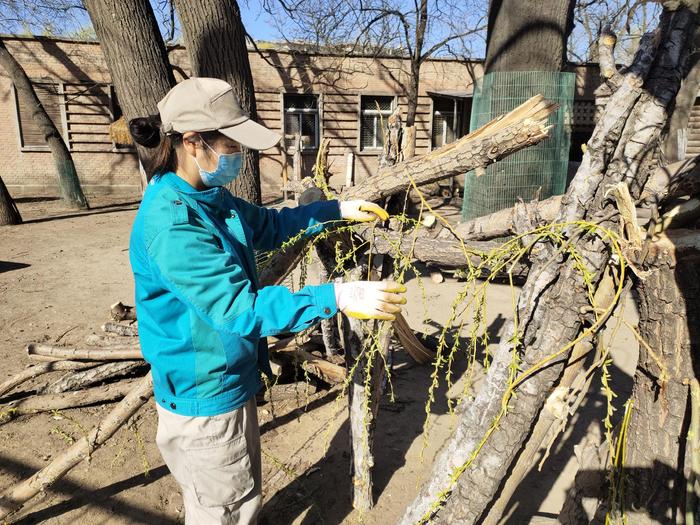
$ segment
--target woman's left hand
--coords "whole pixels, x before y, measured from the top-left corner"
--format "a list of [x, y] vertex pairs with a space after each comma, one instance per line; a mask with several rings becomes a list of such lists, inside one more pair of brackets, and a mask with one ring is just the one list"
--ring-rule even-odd
[[351, 220], [361, 222], [368, 222], [379, 219], [379, 220], [384, 221], [390, 218], [388, 212], [377, 204], [368, 201], [360, 200], [352, 200], [348, 201], [339, 201], [341, 217], [346, 220]]

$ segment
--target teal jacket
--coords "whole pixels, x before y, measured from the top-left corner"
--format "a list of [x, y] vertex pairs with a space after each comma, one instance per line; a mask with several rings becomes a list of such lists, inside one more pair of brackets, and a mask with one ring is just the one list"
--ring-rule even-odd
[[153, 177], [146, 191], [134, 222], [130, 243], [130, 259], [135, 281], [135, 297], [141, 347], [145, 358], [151, 364], [156, 401], [165, 409], [185, 416], [211, 416], [228, 412], [241, 406], [255, 394], [261, 386], [260, 371], [270, 373], [265, 336], [301, 331], [337, 313], [333, 284], [308, 286], [295, 293], [282, 286], [260, 287], [253, 250], [271, 250], [303, 231], [305, 236], [320, 231], [324, 223], [341, 219], [337, 201], [321, 202], [279, 211], [257, 207], [233, 196], [224, 187], [198, 191], [172, 172]]

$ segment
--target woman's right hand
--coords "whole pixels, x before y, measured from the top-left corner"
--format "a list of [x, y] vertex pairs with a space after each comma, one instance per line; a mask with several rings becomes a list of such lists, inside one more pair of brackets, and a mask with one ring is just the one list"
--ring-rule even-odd
[[334, 284], [336, 301], [339, 310], [348, 316], [360, 319], [373, 319], [395, 321], [395, 315], [401, 311], [400, 305], [405, 304], [406, 300], [404, 294], [406, 290], [405, 286], [391, 281], [355, 281], [351, 282]]

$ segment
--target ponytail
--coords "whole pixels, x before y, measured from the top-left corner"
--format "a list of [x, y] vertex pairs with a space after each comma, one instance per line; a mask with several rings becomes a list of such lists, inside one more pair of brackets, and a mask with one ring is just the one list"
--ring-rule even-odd
[[156, 150], [141, 159], [148, 179], [157, 174], [177, 170], [177, 156], [175, 148], [182, 140], [182, 135], [178, 133], [168, 134], [162, 133], [160, 115], [152, 115], [147, 117], [136, 118], [129, 121], [129, 130], [134, 142], [146, 148]]

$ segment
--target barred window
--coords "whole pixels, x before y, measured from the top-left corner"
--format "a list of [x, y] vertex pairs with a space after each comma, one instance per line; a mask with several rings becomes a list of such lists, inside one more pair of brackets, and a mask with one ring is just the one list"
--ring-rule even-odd
[[385, 136], [387, 132], [387, 119], [392, 113], [395, 104], [394, 97], [390, 96], [361, 96], [361, 103], [360, 128], [360, 150], [375, 150], [382, 149], [384, 145]]
[[433, 102], [432, 146], [432, 148], [439, 148], [454, 141], [459, 135], [460, 123], [460, 119], [462, 112], [462, 101], [450, 98], [434, 97]]
[[[113, 143], [109, 134], [110, 124], [122, 115], [113, 87], [105, 83], [83, 82], [78, 83], [37, 81], [31, 83], [43, 107], [60, 132], [70, 151], [93, 152], [132, 151], [133, 147]], [[18, 120], [21, 149], [31, 151], [48, 151], [48, 146], [42, 132], [32, 118], [33, 109], [30, 101], [15, 89], [15, 98]]]
[[[29, 150], [49, 150], [48, 146], [43, 133], [38, 125], [32, 117], [32, 106], [31, 101], [15, 88], [16, 103], [18, 119], [21, 148]], [[38, 83], [33, 83], [34, 90], [48, 115], [60, 132], [63, 128], [59, 91], [59, 83]]]
[[316, 149], [319, 144], [319, 120], [318, 99], [318, 95], [300, 95], [284, 94], [284, 122], [285, 144], [288, 150], [294, 148], [298, 137], [300, 141], [301, 150]]

